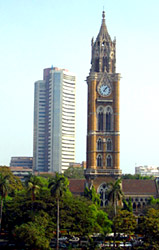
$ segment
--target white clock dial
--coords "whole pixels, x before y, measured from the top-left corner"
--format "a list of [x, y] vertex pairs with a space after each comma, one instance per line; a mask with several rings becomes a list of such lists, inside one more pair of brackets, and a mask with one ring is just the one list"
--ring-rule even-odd
[[109, 96], [111, 92], [111, 90], [110, 86], [106, 85], [107, 84], [102, 84], [99, 88], [99, 93], [103, 96]]

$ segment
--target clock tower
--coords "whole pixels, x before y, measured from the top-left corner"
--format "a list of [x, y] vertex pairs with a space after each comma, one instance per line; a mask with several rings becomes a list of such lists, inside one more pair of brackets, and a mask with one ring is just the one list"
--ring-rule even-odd
[[120, 103], [119, 98], [120, 74], [116, 72], [116, 39], [112, 41], [107, 29], [105, 22], [105, 13], [103, 10], [102, 17], [102, 22], [99, 33], [95, 41], [92, 38], [92, 44], [91, 67], [89, 75], [87, 78], [88, 92], [88, 116], [87, 139], [87, 167], [85, 173], [86, 180], [88, 186], [94, 185], [98, 193], [101, 193], [103, 198], [102, 205], [106, 206], [106, 198], [104, 198], [104, 192], [106, 192], [108, 182], [116, 180], [121, 175], [120, 164], [120, 148], [119, 115], [119, 107]]

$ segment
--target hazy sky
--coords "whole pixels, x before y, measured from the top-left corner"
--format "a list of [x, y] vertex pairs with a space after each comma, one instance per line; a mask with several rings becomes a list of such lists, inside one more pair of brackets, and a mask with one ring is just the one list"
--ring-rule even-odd
[[57, 0], [0, 0], [0, 120], [0, 165], [9, 165], [11, 156], [32, 156], [33, 142], [33, 116], [34, 94], [34, 81], [42, 79], [43, 73], [43, 69], [49, 67], [54, 66], [68, 69], [76, 74], [77, 78], [77, 110], [77, 116], [76, 123], [77, 127], [76, 146], [76, 161], [81, 163], [86, 157], [87, 100], [87, 85], [85, 81], [89, 73], [91, 54], [91, 41], [92, 37], [96, 38], [101, 24], [103, 5], [106, 13], [106, 23], [109, 33], [112, 38], [116, 37], [117, 43], [117, 73], [121, 73], [120, 110], [121, 160], [120, 162], [123, 173], [134, 173], [135, 169], [135, 165], [155, 165], [159, 166], [159, 79], [158, 75], [159, 67], [159, 0]]

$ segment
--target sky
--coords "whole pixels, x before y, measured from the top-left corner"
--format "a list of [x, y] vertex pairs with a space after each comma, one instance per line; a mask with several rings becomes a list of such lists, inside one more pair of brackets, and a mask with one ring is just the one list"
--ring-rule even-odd
[[116, 36], [117, 45], [116, 52], [117, 73], [121, 73], [120, 95], [120, 167], [123, 173], [135, 173], [135, 166], [144, 165], [155, 165], [159, 166], [159, 81], [158, 77], [159, 65], [159, 17], [158, 13], [159, 7], [159, 0], [59, 0], [6, 0], [0, 2], [0, 124], [0, 165], [9, 165], [12, 156], [32, 156], [33, 152], [33, 119], [34, 97], [34, 82], [43, 78], [43, 69], [52, 66], [67, 69], [75, 73], [77, 77], [76, 94], [76, 162], [86, 161], [87, 106], [87, 89], [86, 78], [89, 74], [91, 55], [91, 39], [97, 37], [101, 25], [103, 6], [106, 13], [106, 24], [110, 35], [113, 40]]

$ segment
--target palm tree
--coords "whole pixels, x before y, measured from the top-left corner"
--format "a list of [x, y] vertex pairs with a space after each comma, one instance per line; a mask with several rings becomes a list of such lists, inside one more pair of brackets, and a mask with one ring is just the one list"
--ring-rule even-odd
[[[124, 195], [121, 188], [121, 179], [118, 179], [117, 181], [109, 183], [108, 186], [109, 187], [108, 192], [108, 199], [112, 204], [114, 208], [114, 215], [116, 216], [117, 205], [119, 201], [121, 201]], [[115, 242], [116, 234], [116, 230], [114, 227], [114, 241], [113, 246], [114, 244], [113, 248], [115, 248]]]
[[38, 177], [33, 175], [31, 175], [29, 179], [27, 181], [27, 192], [32, 194], [31, 195], [32, 202], [34, 202], [36, 198], [36, 195], [39, 191], [41, 184], [41, 183]]
[[109, 183], [108, 186], [109, 186], [108, 195], [108, 199], [112, 204], [114, 208], [114, 215], [116, 215], [116, 211], [118, 202], [121, 201], [124, 195], [121, 188], [121, 179], [118, 179], [117, 181]]
[[3, 177], [2, 173], [0, 173], [0, 194], [1, 198], [0, 211], [0, 232], [1, 230], [2, 217], [3, 207], [3, 202], [7, 194], [9, 187], [9, 177], [8, 175], [4, 176]]
[[69, 183], [68, 179], [62, 174], [56, 173], [55, 177], [50, 180], [48, 188], [49, 186], [51, 193], [52, 196], [56, 198], [57, 204], [57, 235], [56, 233], [57, 237], [57, 244], [56, 249], [59, 249], [59, 201], [60, 199], [67, 190]]

